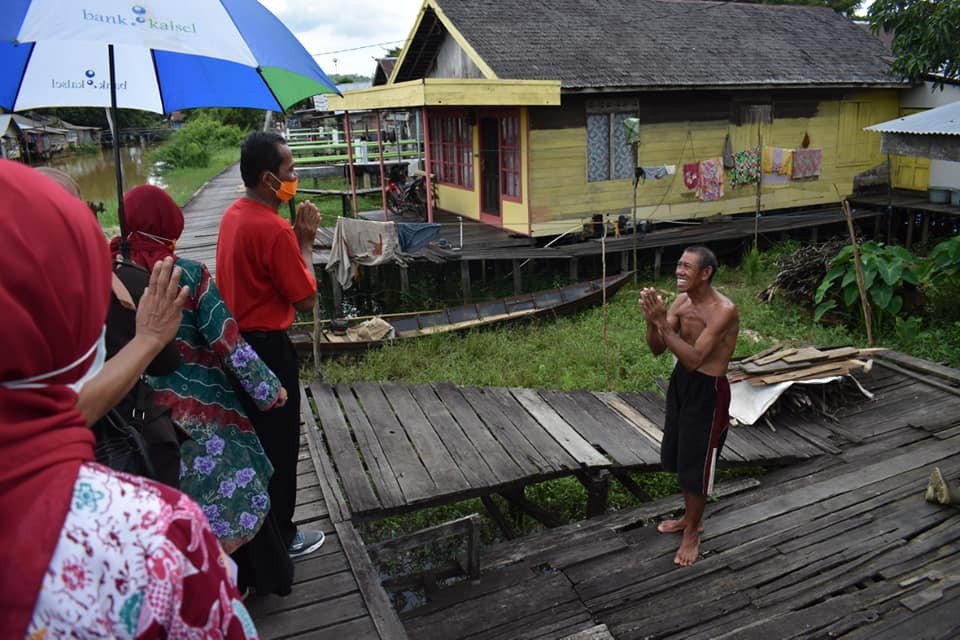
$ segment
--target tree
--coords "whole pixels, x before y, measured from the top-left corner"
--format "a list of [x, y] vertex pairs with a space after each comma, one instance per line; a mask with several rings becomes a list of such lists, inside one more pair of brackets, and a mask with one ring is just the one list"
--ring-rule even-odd
[[941, 73], [944, 78], [960, 79], [960, 0], [875, 0], [868, 11], [868, 21], [875, 34], [882, 29], [893, 33], [892, 50], [895, 60], [890, 71], [901, 78], [914, 82], [929, 73]]
[[853, 17], [858, 7], [862, 4], [862, 0], [760, 0], [764, 4], [777, 4], [798, 5], [821, 6], [828, 7], [851, 18]]

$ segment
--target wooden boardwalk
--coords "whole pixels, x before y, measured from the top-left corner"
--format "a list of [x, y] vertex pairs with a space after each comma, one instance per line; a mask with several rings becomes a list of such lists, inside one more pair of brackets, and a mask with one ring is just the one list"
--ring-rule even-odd
[[[350, 385], [311, 384], [308, 391], [316, 407], [317, 423], [330, 455], [330, 486], [341, 486], [352, 519], [370, 518], [502, 492], [556, 477], [605, 470], [614, 472], [658, 470], [664, 399], [657, 393], [594, 393], [582, 391], [536, 391], [525, 389], [458, 387], [448, 383], [409, 385], [392, 382], [369, 382]], [[722, 460], [728, 463], [784, 463], [838, 450], [829, 441], [833, 433], [821, 426], [783, 423], [774, 435], [766, 426], [737, 427], [730, 429]]]
[[318, 455], [319, 433], [308, 411], [304, 419], [298, 475], [297, 504], [294, 519], [297, 524], [324, 531], [326, 539], [322, 547], [315, 553], [295, 560], [293, 593], [285, 597], [272, 596], [248, 598], [246, 602], [261, 639], [288, 638], [327, 640], [403, 640], [406, 635], [397, 615], [391, 606], [357, 532], [341, 511], [338, 499], [324, 483], [321, 459]]
[[960, 638], [960, 509], [927, 503], [922, 495], [934, 464], [950, 479], [960, 478], [960, 372], [948, 370], [917, 376], [902, 365], [906, 360], [894, 354], [863, 379], [877, 397], [843, 409], [831, 435], [839, 450], [773, 471], [762, 478], [759, 487], [729, 496], [709, 506], [701, 559], [691, 568], [678, 568], [671, 562], [680, 537], [656, 533], [655, 520], [680, 508], [679, 500], [674, 498], [547, 531], [539, 535], [498, 545], [482, 554], [480, 579], [439, 590], [427, 605], [403, 615], [409, 638], [553, 639], [604, 624], [613, 638], [742, 639], [843, 637], [853, 639]]

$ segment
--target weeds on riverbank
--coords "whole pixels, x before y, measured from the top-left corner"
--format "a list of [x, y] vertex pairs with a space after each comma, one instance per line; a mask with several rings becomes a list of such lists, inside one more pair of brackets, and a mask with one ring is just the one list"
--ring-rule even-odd
[[[182, 208], [190, 199], [205, 183], [231, 165], [239, 160], [239, 146], [221, 149], [211, 154], [210, 161], [207, 167], [193, 167], [178, 169], [172, 169], [164, 173], [160, 179], [158, 186], [162, 186]], [[116, 235], [119, 229], [116, 198], [104, 200], [104, 211], [97, 216], [102, 228], [108, 236]], [[129, 189], [136, 185], [128, 184], [124, 186]]]

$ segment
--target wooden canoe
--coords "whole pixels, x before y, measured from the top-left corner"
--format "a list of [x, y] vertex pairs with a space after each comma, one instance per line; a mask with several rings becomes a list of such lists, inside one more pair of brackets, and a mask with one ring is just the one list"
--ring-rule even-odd
[[[447, 308], [442, 310], [413, 312], [378, 316], [377, 323], [389, 323], [394, 337], [377, 340], [358, 339], [356, 330], [363, 320], [354, 320], [346, 335], [338, 335], [323, 325], [316, 349], [320, 355], [335, 355], [360, 351], [380, 345], [387, 341], [503, 324], [515, 321], [567, 314], [602, 303], [604, 279], [598, 278], [592, 280], [499, 299]], [[606, 296], [611, 297], [632, 278], [633, 271], [606, 277]], [[309, 332], [290, 330], [291, 337], [298, 350], [308, 352], [313, 350], [313, 340]]]

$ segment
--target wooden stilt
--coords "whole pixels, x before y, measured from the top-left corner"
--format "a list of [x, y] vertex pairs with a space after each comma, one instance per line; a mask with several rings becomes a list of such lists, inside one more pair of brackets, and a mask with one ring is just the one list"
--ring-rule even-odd
[[660, 278], [663, 249], [661, 248], [656, 248], [654, 255], [654, 280], [658, 280]]
[[401, 265], [399, 269], [400, 277], [401, 292], [405, 297], [409, 296], [409, 278], [408, 267], [405, 265]]
[[612, 475], [620, 482], [622, 486], [638, 500], [642, 502], [652, 501], [652, 497], [639, 485], [631, 478], [627, 472], [621, 469], [611, 470]]
[[514, 289], [514, 295], [520, 295], [522, 291], [521, 265], [521, 261], [517, 259], [513, 259], [512, 262], [513, 274], [512, 272]]
[[609, 485], [610, 473], [605, 469], [600, 469], [596, 470], [591, 470], [578, 474], [578, 478], [588, 491], [587, 506], [587, 517], [590, 518], [602, 515], [606, 512], [609, 492]]
[[494, 502], [490, 496], [481, 496], [481, 501], [494, 521], [499, 527], [505, 538], [514, 540], [517, 536], [515, 529], [500, 509], [498, 505]]
[[577, 257], [571, 257], [569, 265], [569, 276], [571, 282], [578, 282], [578, 269], [579, 261]]
[[517, 508], [547, 527], [554, 527], [568, 524], [566, 520], [560, 516], [545, 509], [534, 503], [525, 497], [522, 489], [506, 491], [499, 494]]
[[460, 263], [462, 290], [464, 303], [470, 303], [472, 299], [470, 268], [469, 260], [461, 260]]

